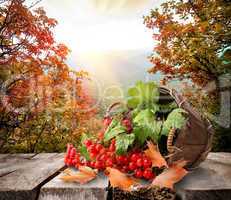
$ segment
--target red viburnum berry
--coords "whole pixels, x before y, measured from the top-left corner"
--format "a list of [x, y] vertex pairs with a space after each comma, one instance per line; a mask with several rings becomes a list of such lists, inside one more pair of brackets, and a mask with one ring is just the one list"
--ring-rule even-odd
[[154, 178], [154, 175], [151, 169], [152, 168], [148, 168], [144, 170], [146, 171], [143, 172], [143, 176], [144, 178], [149, 180]]
[[131, 120], [126, 118], [122, 120], [123, 127], [124, 126], [125, 126], [127, 130], [128, 133], [132, 132], [133, 129]]
[[138, 168], [137, 167], [137, 166], [135, 162], [130, 162], [129, 164], [129, 168], [132, 172], [133, 171]]
[[109, 149], [109, 151], [113, 152], [117, 149], [116, 148], [114, 144], [110, 144]]
[[106, 163], [105, 163], [107, 167], [113, 167], [113, 160], [110, 158], [109, 157], [106, 161]]
[[67, 152], [66, 152], [68, 157], [69, 155], [70, 157], [71, 148], [72, 150], [73, 146], [72, 144], [67, 144]]
[[104, 132], [102, 131], [101, 130], [98, 134], [98, 138], [101, 140], [103, 140], [104, 136]]
[[105, 117], [103, 121], [103, 123], [105, 127], [109, 126], [112, 120], [112, 118], [108, 116], [109, 117]]
[[131, 161], [134, 162], [138, 162], [136, 161], [142, 157], [140, 154], [141, 153], [133, 153], [130, 158]]
[[90, 158], [93, 160], [96, 158], [97, 154], [92, 152], [90, 154]]
[[101, 151], [102, 148], [103, 150], [103, 146], [100, 144], [96, 144], [95, 149], [98, 153], [99, 152]]
[[97, 154], [99, 152], [96, 150], [96, 146], [97, 145], [94, 144], [90, 145], [87, 149], [89, 153], [92, 153]]
[[136, 169], [135, 172], [135, 177], [140, 178], [144, 177], [143, 176], [143, 171], [140, 169]]
[[143, 161], [143, 167], [146, 168], [150, 168], [152, 165], [152, 163], [150, 159], [146, 158], [144, 158]]
[[143, 165], [143, 160], [144, 159], [140, 158], [136, 161], [136, 163], [138, 167], [142, 167]]
[[74, 159], [76, 155], [76, 149], [73, 147], [70, 152], [70, 158]]
[[89, 139], [88, 139], [84, 141], [84, 143], [86, 146], [87, 147], [88, 147], [94, 143]]
[[120, 169], [123, 173], [127, 173], [129, 171], [129, 167], [125, 165], [124, 166], [123, 165], [121, 169]]

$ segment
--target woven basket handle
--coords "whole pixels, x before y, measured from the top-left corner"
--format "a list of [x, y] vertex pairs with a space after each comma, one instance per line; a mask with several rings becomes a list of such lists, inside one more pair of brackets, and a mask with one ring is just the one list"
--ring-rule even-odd
[[116, 102], [112, 104], [107, 108], [105, 116], [106, 117], [110, 116], [110, 112], [113, 111], [111, 110], [118, 106], [125, 105], [121, 102]]

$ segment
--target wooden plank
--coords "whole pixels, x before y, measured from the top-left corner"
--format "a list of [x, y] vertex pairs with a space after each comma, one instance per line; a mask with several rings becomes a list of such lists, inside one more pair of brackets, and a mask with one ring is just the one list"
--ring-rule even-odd
[[[63, 160], [63, 154], [16, 154], [4, 156], [0, 154], [0, 200], [32, 200], [37, 199], [40, 186], [46, 183], [42, 188], [39, 196], [39, 200], [76, 200], [74, 199], [83, 200], [102, 200], [107, 199], [107, 193], [106, 189], [108, 185], [108, 180], [102, 174], [95, 180], [87, 184], [83, 185], [75, 183], [65, 183], [59, 179], [59, 176], [55, 177], [47, 183], [48, 177], [52, 177], [59, 170], [64, 167]], [[206, 161], [200, 165], [201, 166], [188, 174], [181, 182], [176, 185], [177, 194], [184, 200], [228, 200], [231, 196], [231, 154], [227, 153], [210, 153]]]
[[86, 184], [70, 183], [63, 182], [59, 177], [62, 175], [57, 176], [53, 179], [42, 187], [40, 192], [39, 199], [40, 200], [106, 200], [107, 198], [107, 193], [106, 189], [108, 186], [108, 179], [103, 174], [99, 174], [96, 179]]
[[0, 200], [8, 200], [15, 199], [13, 200], [29, 199], [31, 200], [36, 199], [37, 194], [39, 191], [39, 187], [51, 177], [64, 167], [63, 154], [51, 153], [53, 154], [13, 154], [6, 157], [2, 156], [0, 158]]
[[[230, 164], [231, 157], [231, 153], [210, 153], [206, 161], [203, 163], [196, 169], [190, 172], [181, 182], [176, 185], [176, 191], [178, 196], [183, 200], [227, 200], [231, 198], [231, 162]], [[55, 178], [42, 187], [40, 195], [38, 200], [76, 200], [74, 199], [83, 200], [91, 200], [106, 199], [107, 192], [105, 190], [107, 187], [107, 181], [102, 177], [85, 185], [81, 185], [76, 183], [65, 183], [60, 180], [59, 177], [55, 177]]]
[[176, 186], [177, 193], [185, 200], [226, 200], [231, 199], [231, 164], [230, 162], [231, 158], [231, 154], [211, 153], [208, 157], [206, 161], [201, 164], [199, 168], [192, 171], [179, 183]]
[[1, 159], [8, 156], [10, 154], [0, 154], [0, 159]]
[[208, 157], [206, 158], [209, 160], [211, 160], [219, 163], [230, 164], [231, 166], [231, 153], [227, 153], [221, 152], [219, 153], [209, 153]]

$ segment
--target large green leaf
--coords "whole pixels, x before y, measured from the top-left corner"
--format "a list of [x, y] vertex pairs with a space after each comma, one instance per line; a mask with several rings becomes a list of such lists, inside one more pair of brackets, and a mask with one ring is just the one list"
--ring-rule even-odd
[[133, 87], [128, 90], [128, 96], [127, 103], [130, 108], [134, 108], [138, 107], [143, 108], [153, 108], [156, 103], [159, 99], [159, 93], [158, 86], [153, 82], [149, 82], [145, 83], [141, 81], [140, 81], [136, 83], [135, 87]]
[[135, 125], [134, 124], [134, 129], [133, 131], [136, 137], [136, 139], [141, 145], [149, 138], [156, 142], [159, 140], [161, 131], [162, 121], [157, 121], [156, 122], [154, 113], [149, 109], [147, 109], [139, 112], [133, 121]]
[[161, 131], [162, 121], [156, 121], [156, 120], [152, 122], [147, 124], [146, 126], [149, 131], [149, 136], [154, 142], [158, 143], [159, 140], [161, 135]]
[[134, 133], [136, 137], [136, 141], [139, 142], [140, 146], [141, 144], [142, 146], [147, 139], [151, 139], [155, 142], [158, 143], [159, 140], [161, 135], [160, 136], [161, 130], [162, 122], [158, 121], [152, 121], [154, 122], [144, 123], [146, 124], [141, 124], [137, 126], [133, 129], [133, 133]]
[[149, 136], [149, 132], [145, 130], [145, 127], [141, 126], [136, 126], [133, 128], [133, 132], [135, 136], [136, 141], [142, 146]]
[[119, 121], [118, 123], [118, 121], [114, 119], [109, 126], [105, 132], [104, 137], [104, 142], [106, 142], [110, 140], [115, 137], [121, 133], [124, 133], [126, 131], [124, 126], [121, 125]]
[[123, 154], [125, 154], [127, 151], [129, 146], [132, 145], [135, 139], [135, 135], [131, 133], [132, 134], [128, 134], [124, 133], [119, 135], [116, 137], [116, 153], [120, 155]]
[[135, 123], [142, 124], [148, 122], [146, 121], [150, 122], [155, 120], [155, 115], [154, 115], [155, 113], [151, 111], [153, 110], [148, 109], [144, 109], [146, 110], [141, 110], [136, 116], [133, 121]]
[[171, 129], [172, 128], [181, 129], [186, 122], [187, 118], [187, 113], [184, 109], [178, 108], [176, 109], [174, 109], [168, 116], [166, 121], [164, 122], [162, 130], [162, 134], [164, 135], [168, 135], [168, 134]]

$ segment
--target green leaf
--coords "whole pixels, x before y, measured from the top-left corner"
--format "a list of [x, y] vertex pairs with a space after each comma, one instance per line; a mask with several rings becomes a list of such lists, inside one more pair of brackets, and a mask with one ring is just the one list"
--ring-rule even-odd
[[83, 157], [86, 157], [84, 158], [88, 161], [92, 160], [90, 158], [90, 156], [87, 150], [86, 146], [82, 145], [80, 148], [80, 152]]
[[133, 128], [133, 132], [132, 132], [135, 136], [136, 141], [142, 146], [149, 136], [149, 132], [144, 129], [146, 128], [141, 126], [137, 126]]
[[139, 114], [140, 110], [141, 109], [135, 108], [137, 109], [133, 109], [131, 112], [132, 120], [134, 118]]
[[146, 110], [141, 110], [136, 116], [133, 121], [135, 123], [141, 124], [146, 123], [146, 121], [150, 122], [155, 120], [155, 114], [154, 116], [155, 112], [154, 114], [150, 109], [144, 109]]
[[121, 125], [119, 121], [118, 123], [118, 121], [114, 119], [109, 126], [105, 132], [104, 137], [104, 142], [106, 142], [110, 140], [115, 137], [121, 133], [124, 133], [126, 131], [124, 126]]
[[132, 145], [135, 139], [135, 135], [131, 133], [132, 134], [128, 134], [124, 133], [119, 135], [116, 137], [116, 153], [119, 155], [123, 154], [127, 152], [129, 146]]
[[158, 143], [159, 140], [161, 135], [161, 128], [162, 122], [154, 121], [151, 123], [147, 123], [143, 125], [137, 126], [138, 127], [134, 128], [133, 133], [135, 134], [136, 140], [141, 145], [143, 145], [146, 140], [151, 139], [153, 142]]
[[114, 127], [119, 123], [116, 119], [113, 119], [108, 127], [106, 131], [108, 131]]
[[178, 107], [176, 102], [174, 102], [176, 101], [172, 102], [168, 104], [160, 104], [159, 106], [160, 112], [164, 113], [168, 113], [172, 111], [172, 110], [177, 108]]
[[145, 83], [141, 81], [140, 81], [136, 83], [135, 87], [130, 88], [128, 91], [128, 97], [127, 101], [128, 107], [133, 108], [139, 107], [142, 108], [153, 108], [156, 103], [159, 99], [159, 93], [158, 86], [153, 82], [149, 82]]
[[158, 143], [159, 140], [161, 136], [161, 133], [162, 121], [154, 121], [152, 122], [147, 124], [147, 128], [149, 131], [149, 136], [154, 142]]
[[187, 113], [184, 109], [178, 108], [176, 109], [174, 109], [168, 116], [166, 121], [164, 122], [162, 130], [162, 134], [167, 136], [169, 132], [171, 129], [172, 128], [181, 129], [186, 122], [187, 118], [186, 119]]
[[136, 140], [142, 145], [143, 145], [145, 141], [149, 138], [153, 140], [154, 142], [158, 142], [158, 141], [160, 137], [162, 122], [163, 121], [157, 121], [156, 122], [154, 113], [149, 109], [145, 109], [147, 110], [142, 110], [142, 111], [138, 113], [134, 120], [135, 125], [133, 131], [136, 137]]

